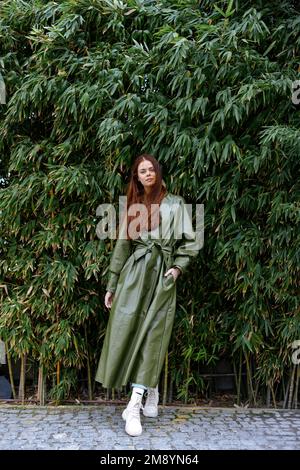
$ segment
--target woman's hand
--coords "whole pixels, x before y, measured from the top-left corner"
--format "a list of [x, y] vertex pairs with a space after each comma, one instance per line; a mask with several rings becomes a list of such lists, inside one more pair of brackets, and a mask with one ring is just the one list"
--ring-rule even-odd
[[164, 275], [165, 276], [169, 276], [167, 275], [172, 274], [174, 278], [175, 282], [177, 278], [180, 275], [181, 271], [179, 268], [175, 267], [174, 268], [170, 268]]
[[105, 297], [105, 306], [109, 309], [111, 308], [113, 299], [114, 297], [114, 293], [107, 291]]

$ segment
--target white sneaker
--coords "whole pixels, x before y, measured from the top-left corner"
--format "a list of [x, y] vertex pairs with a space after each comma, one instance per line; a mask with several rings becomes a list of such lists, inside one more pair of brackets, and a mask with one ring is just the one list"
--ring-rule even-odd
[[142, 403], [142, 395], [139, 394], [133, 391], [129, 402], [126, 408], [123, 412], [122, 417], [126, 422], [125, 429], [126, 433], [132, 436], [138, 436], [142, 434], [142, 428], [140, 420], [140, 409], [143, 408]]
[[156, 388], [148, 388], [146, 394], [147, 398], [145, 404], [143, 408], [143, 415], [147, 417], [157, 417], [158, 415], [158, 403], [159, 399], [158, 386], [154, 387]]

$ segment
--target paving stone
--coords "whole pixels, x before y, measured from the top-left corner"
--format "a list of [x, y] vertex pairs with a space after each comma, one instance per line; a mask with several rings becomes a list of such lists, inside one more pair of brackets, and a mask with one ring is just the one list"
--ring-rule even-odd
[[88, 449], [101, 450], [131, 450], [135, 449], [148, 450], [166, 450], [243, 449], [300, 450], [300, 410], [286, 410], [246, 409], [248, 410], [192, 407], [171, 407], [161, 408], [158, 419], [148, 419], [142, 416], [143, 434], [137, 437], [130, 437], [125, 433], [124, 422], [121, 417], [124, 406], [100, 405], [96, 407], [79, 406], [45, 407], [21, 407], [3, 404], [0, 408], [0, 427], [6, 430], [5, 435], [0, 436], [0, 449], [11, 450], [17, 449], [70, 450]]

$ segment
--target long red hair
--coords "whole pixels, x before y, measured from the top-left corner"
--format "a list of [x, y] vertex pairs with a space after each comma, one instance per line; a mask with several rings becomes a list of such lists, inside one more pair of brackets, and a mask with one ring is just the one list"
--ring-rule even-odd
[[[127, 239], [131, 238], [128, 232], [129, 225], [132, 220], [138, 217], [137, 215], [128, 215], [128, 211], [131, 205], [137, 203], [141, 203], [145, 205], [147, 209], [147, 216], [145, 219], [142, 214], [139, 218], [142, 221], [136, 226], [137, 231], [144, 229], [149, 230], [153, 230], [160, 224], [160, 219], [159, 208], [162, 200], [168, 192], [162, 178], [162, 168], [160, 164], [153, 155], [147, 154], [142, 154], [137, 157], [134, 162], [131, 169], [131, 175], [126, 194], [127, 198], [127, 212], [123, 214], [121, 222], [122, 224], [125, 216], [127, 219]], [[138, 166], [143, 160], [147, 160], [151, 162], [154, 168], [156, 175], [156, 180], [154, 185], [153, 185], [151, 193], [147, 195], [144, 190], [144, 187], [140, 181], [138, 181]], [[151, 204], [159, 204], [155, 209], [151, 211]]]

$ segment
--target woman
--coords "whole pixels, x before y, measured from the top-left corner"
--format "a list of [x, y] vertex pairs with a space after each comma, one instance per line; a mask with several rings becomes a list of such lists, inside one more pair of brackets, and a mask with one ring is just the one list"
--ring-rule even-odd
[[[111, 310], [103, 346], [96, 375], [96, 381], [101, 382], [104, 387], [119, 388], [131, 381], [132, 389], [131, 398], [122, 416], [126, 422], [125, 431], [132, 436], [141, 435], [140, 408], [145, 416], [154, 417], [158, 415], [158, 384], [172, 330], [176, 304], [176, 278], [186, 271], [192, 257], [198, 254], [199, 248], [189, 215], [185, 208], [183, 197], [168, 193], [162, 179], [161, 166], [152, 155], [144, 154], [135, 159], [131, 172], [131, 178], [127, 193], [127, 209], [121, 222], [116, 244], [112, 254], [109, 266], [109, 277], [105, 299], [105, 306]], [[147, 402], [142, 407], [142, 396], [147, 389]], [[139, 212], [138, 219], [133, 210], [135, 206]], [[144, 211], [133, 204], [143, 204]]]

